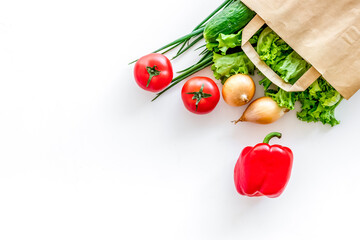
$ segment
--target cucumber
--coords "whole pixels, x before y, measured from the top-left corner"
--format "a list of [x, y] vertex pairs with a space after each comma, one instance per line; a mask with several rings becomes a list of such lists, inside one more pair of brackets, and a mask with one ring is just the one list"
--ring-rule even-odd
[[209, 21], [206, 25], [203, 33], [205, 40], [209, 43], [216, 42], [216, 39], [220, 33], [227, 34], [231, 34], [236, 32], [241, 29], [255, 16], [255, 12], [251, 10], [239, 0], [236, 0], [225, 8], [224, 10], [220, 12], [211, 19]]

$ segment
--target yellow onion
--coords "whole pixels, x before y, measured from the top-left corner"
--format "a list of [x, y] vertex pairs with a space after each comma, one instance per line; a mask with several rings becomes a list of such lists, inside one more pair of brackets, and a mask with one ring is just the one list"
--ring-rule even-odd
[[255, 93], [255, 86], [254, 82], [250, 76], [243, 74], [236, 74], [227, 79], [222, 89], [222, 94], [224, 101], [228, 104], [232, 106], [241, 106], [247, 104], [253, 97]]
[[252, 102], [246, 109], [241, 117], [236, 122], [235, 120], [235, 124], [239, 122], [251, 122], [261, 124], [269, 124], [274, 122], [281, 118], [285, 113], [289, 111], [287, 108], [282, 108], [278, 106], [278, 105], [272, 98], [268, 97], [261, 97]]

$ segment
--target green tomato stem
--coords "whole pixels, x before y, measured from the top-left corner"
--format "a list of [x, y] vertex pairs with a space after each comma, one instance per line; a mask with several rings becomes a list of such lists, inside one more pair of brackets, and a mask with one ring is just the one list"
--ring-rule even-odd
[[146, 87], [148, 87], [153, 77], [156, 76], [160, 75], [161, 71], [160, 71], [156, 69], [158, 67], [155, 65], [152, 67], [146, 67], [147, 71], [149, 74], [149, 79], [148, 79]]
[[189, 94], [193, 95], [192, 99], [195, 100], [196, 100], [196, 111], [198, 110], [198, 106], [200, 102], [203, 98], [208, 98], [212, 96], [211, 94], [206, 93], [203, 91], [204, 87], [204, 85], [203, 83], [199, 91], [197, 92], [188, 92], [185, 94]]

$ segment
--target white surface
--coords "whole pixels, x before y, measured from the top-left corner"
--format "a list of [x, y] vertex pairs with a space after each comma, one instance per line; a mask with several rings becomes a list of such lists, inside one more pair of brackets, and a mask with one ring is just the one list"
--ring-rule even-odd
[[[240, 116], [244, 108], [229, 107], [221, 100], [214, 112], [205, 116], [197, 116], [186, 111], [179, 96], [182, 84], [151, 104], [152, 94], [142, 91], [135, 83], [128, 62], [157, 48], [189, 31], [219, 4], [221, 0], [205, 1], [146, 0], [130, 1], [109, 0], [95, 1], [74, 0], [52, 1], [2, 0], [0, 6], [0, 240], [21, 239], [127, 239], [185, 240], [286, 239], [358, 239], [360, 234], [357, 229], [360, 210], [360, 164], [358, 136], [360, 128], [359, 94], [341, 104], [336, 114], [342, 124], [333, 128], [319, 124], [310, 124], [298, 121], [293, 111], [274, 124], [265, 126], [244, 123], [234, 126], [229, 122]], [[295, 156], [292, 177], [284, 194], [278, 199], [257, 198], [253, 200], [236, 194], [232, 179], [233, 167], [242, 148], [259, 143], [269, 131], [281, 131], [284, 139], [272, 141], [291, 147]], [[176, 71], [196, 61], [196, 54], [188, 54], [173, 62]], [[200, 75], [211, 76], [211, 71], [205, 70]], [[257, 96], [261, 96], [262, 90], [258, 88]]]

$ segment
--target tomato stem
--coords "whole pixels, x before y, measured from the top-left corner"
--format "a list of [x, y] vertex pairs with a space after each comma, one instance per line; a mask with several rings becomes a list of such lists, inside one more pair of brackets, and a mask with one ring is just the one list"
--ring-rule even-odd
[[272, 138], [276, 137], [280, 139], [282, 136], [282, 134], [278, 132], [273, 132], [269, 134], [265, 137], [265, 138], [263, 142], [264, 143], [269, 144], [269, 142]]
[[149, 74], [149, 79], [148, 79], [146, 87], [148, 87], [153, 77], [156, 76], [160, 75], [161, 71], [160, 71], [156, 69], [157, 67], [155, 64], [153, 67], [149, 67], [149, 66], [146, 67], [147, 71]]
[[204, 86], [204, 85], [203, 83], [199, 91], [197, 92], [188, 92], [185, 94], [193, 94], [192, 100], [196, 100], [196, 112], [198, 109], [198, 105], [203, 98], [208, 98], [212, 96], [211, 94], [205, 93], [203, 92]]

